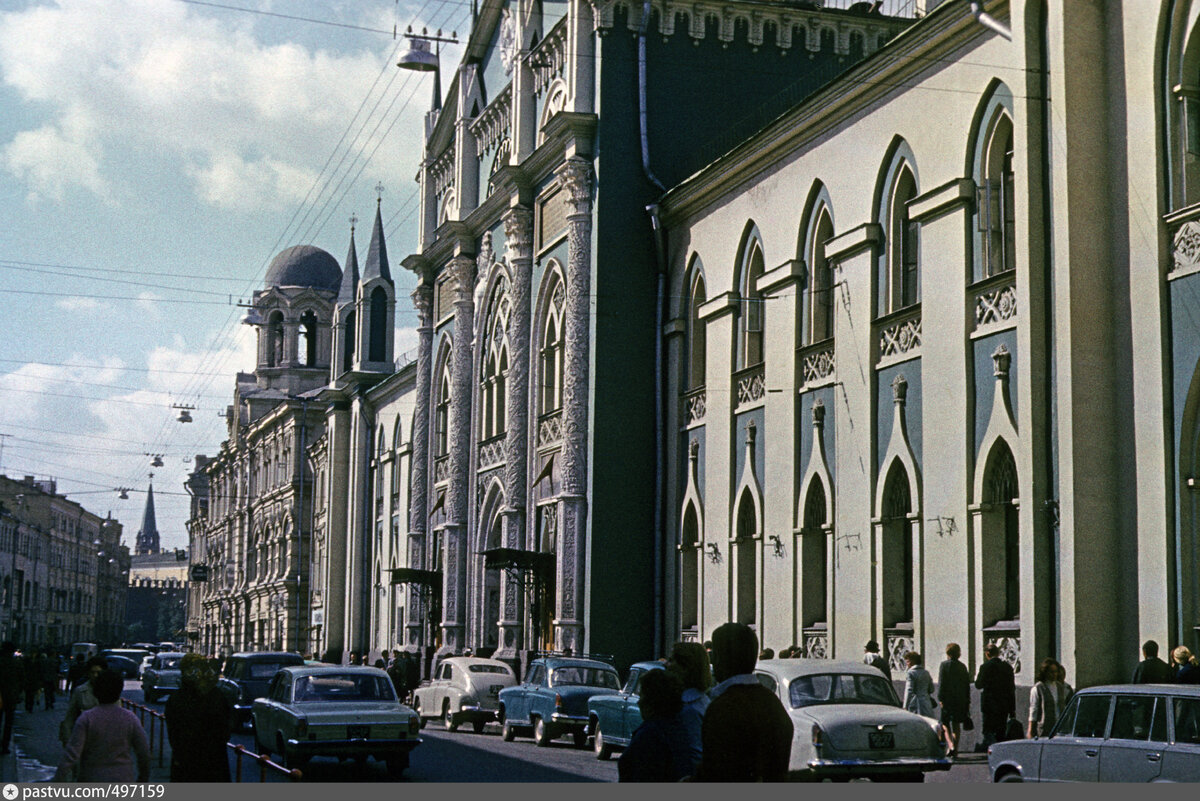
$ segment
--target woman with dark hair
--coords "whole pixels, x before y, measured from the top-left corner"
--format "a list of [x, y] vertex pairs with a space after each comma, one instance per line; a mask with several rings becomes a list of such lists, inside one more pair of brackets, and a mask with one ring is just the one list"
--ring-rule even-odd
[[64, 755], [52, 781], [106, 782], [145, 782], [149, 779], [150, 761], [149, 745], [143, 725], [134, 714], [120, 707], [118, 703], [124, 683], [122, 676], [114, 670], [104, 669], [90, 682], [99, 705], [80, 714], [72, 732]]
[[678, 678], [667, 670], [651, 670], [642, 678], [638, 705], [644, 721], [634, 733], [628, 747], [618, 761], [619, 782], [675, 782], [691, 774], [695, 767], [690, 754], [690, 738], [680, 719], [682, 687]]
[[945, 651], [947, 658], [940, 664], [937, 685], [937, 699], [941, 706], [940, 721], [945, 734], [948, 746], [948, 757], [956, 757], [963, 724], [969, 720], [970, 692], [971, 677], [966, 667], [960, 660], [961, 649], [958, 643], [948, 643]]
[[1052, 658], [1048, 657], [1041, 662], [1036, 677], [1037, 681], [1031, 691], [1027, 735], [1030, 738], [1048, 735], [1073, 694], [1073, 690], [1065, 683], [1065, 671], [1059, 663]]
[[165, 707], [167, 732], [172, 751], [171, 782], [230, 782], [230, 776], [226, 744], [231, 731], [232, 708], [226, 695], [217, 688], [217, 678], [204, 656], [189, 653], [180, 660], [181, 677], [180, 688], [170, 696]]
[[714, 683], [708, 652], [703, 645], [693, 642], [678, 642], [674, 646], [666, 669], [675, 675], [682, 685], [680, 720], [687, 732], [693, 772], [699, 766], [702, 755], [702, 735], [703, 717], [711, 700], [707, 693]]
[[68, 705], [65, 717], [60, 725], [59, 738], [64, 746], [69, 742], [75, 723], [82, 713], [97, 706], [98, 702], [93, 686], [93, 682], [98, 675], [106, 669], [106, 662], [101, 658], [96, 656], [87, 660], [85, 667], [84, 680], [72, 689], [68, 701]]

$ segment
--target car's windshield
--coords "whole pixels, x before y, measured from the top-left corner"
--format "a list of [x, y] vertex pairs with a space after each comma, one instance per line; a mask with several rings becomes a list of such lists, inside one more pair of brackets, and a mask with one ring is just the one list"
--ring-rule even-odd
[[277, 662], [247, 662], [248, 674], [247, 678], [259, 680], [269, 679], [273, 677], [284, 664]]
[[159, 669], [167, 670], [174, 669], [178, 669], [182, 657], [163, 657], [159, 659]]
[[583, 666], [567, 666], [557, 668], [551, 671], [551, 686], [569, 686], [573, 685], [598, 687], [615, 690], [619, 689], [619, 679], [614, 671], [600, 668]]
[[841, 704], [860, 703], [899, 706], [899, 701], [890, 683], [882, 676], [851, 674], [819, 674], [797, 677], [789, 683], [789, 700], [793, 708], [822, 704]]
[[391, 683], [386, 677], [376, 675], [347, 673], [299, 677], [296, 682], [295, 699], [296, 703], [346, 701], [394, 701], [395, 696]]
[[468, 669], [472, 673], [485, 673], [507, 675], [511, 675], [511, 671], [506, 667], [498, 665], [479, 664], [469, 665]]

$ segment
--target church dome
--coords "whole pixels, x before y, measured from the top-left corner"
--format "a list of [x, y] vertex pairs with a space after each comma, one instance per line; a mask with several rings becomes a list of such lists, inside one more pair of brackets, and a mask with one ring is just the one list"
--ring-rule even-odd
[[268, 269], [264, 284], [264, 288], [281, 287], [310, 287], [324, 290], [337, 291], [341, 280], [342, 272], [335, 258], [325, 250], [309, 245], [300, 245], [288, 248], [280, 252], [273, 260]]

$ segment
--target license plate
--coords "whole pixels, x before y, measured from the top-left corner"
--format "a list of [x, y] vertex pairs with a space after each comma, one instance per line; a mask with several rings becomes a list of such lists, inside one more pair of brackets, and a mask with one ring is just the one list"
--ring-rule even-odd
[[894, 738], [894, 733], [887, 731], [873, 731], [868, 733], [868, 741], [870, 749], [892, 749], [895, 747]]
[[366, 739], [369, 735], [369, 725], [351, 725], [347, 727], [347, 734], [350, 739], [359, 738]]
[[503, 685], [491, 685], [489, 689], [489, 694], [493, 697], [498, 697]]

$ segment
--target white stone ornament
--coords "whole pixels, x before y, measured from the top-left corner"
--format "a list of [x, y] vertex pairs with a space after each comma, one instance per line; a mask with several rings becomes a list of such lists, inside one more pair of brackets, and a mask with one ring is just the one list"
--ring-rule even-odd
[[501, 62], [506, 75], [512, 74], [519, 52], [516, 35], [515, 22], [512, 14], [506, 11], [501, 24], [497, 46], [500, 53]]

